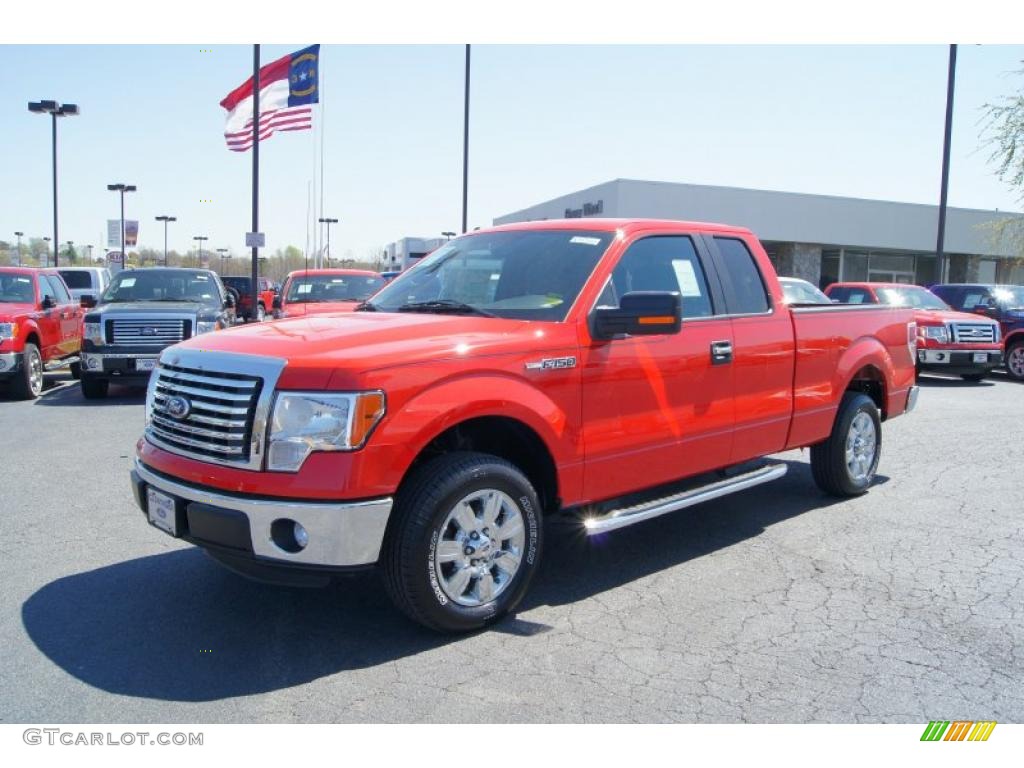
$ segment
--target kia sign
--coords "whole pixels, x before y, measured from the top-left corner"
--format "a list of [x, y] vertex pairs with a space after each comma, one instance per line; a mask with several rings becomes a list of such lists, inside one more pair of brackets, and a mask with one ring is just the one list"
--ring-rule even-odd
[[111, 251], [107, 253], [106, 258], [108, 266], [113, 274], [123, 269], [124, 266], [122, 253], [118, 251]]

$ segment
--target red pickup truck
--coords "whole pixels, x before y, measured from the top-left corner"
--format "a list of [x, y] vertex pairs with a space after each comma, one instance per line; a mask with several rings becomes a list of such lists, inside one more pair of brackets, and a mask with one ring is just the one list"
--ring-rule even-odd
[[1003, 355], [999, 324], [992, 320], [953, 310], [943, 299], [923, 287], [905, 284], [860, 282], [845, 282], [829, 285], [825, 292], [829, 298], [842, 303], [865, 304], [883, 304], [913, 309], [918, 332], [917, 370], [946, 373], [959, 376], [967, 381], [979, 382], [1001, 364]]
[[911, 311], [888, 307], [787, 307], [763, 246], [749, 230], [719, 225], [649, 220], [539, 221], [478, 231], [452, 239], [351, 313], [280, 320], [187, 341], [163, 351], [147, 395], [147, 422], [131, 474], [136, 501], [152, 526], [204, 548], [226, 566], [257, 579], [321, 584], [337, 572], [380, 564], [390, 596], [409, 617], [440, 631], [469, 631], [493, 622], [520, 602], [541, 560], [544, 514], [573, 515], [587, 534], [597, 535], [782, 477], [788, 464], [762, 458], [790, 448], [809, 446], [816, 484], [833, 495], [860, 495], [870, 486], [880, 457], [881, 423], [913, 408], [916, 329]]
[[384, 285], [386, 280], [378, 273], [366, 270], [329, 268], [297, 271], [289, 273], [278, 296], [273, 299], [274, 318], [299, 317], [309, 315], [352, 311]]
[[43, 392], [43, 372], [70, 364], [72, 374], [76, 379], [80, 374], [79, 354], [82, 341], [82, 309], [72, 297], [64, 281], [56, 269], [41, 269], [17, 267], [0, 267], [0, 385], [5, 385], [9, 393], [20, 399], [35, 399]]

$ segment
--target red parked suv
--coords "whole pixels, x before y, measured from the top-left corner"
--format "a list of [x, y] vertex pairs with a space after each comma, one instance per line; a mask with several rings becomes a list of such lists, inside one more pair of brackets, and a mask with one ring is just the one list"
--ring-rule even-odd
[[971, 314], [955, 311], [940, 298], [925, 288], [915, 285], [888, 283], [844, 282], [830, 285], [825, 290], [826, 295], [844, 304], [883, 304], [914, 309], [918, 330], [917, 369], [958, 375], [968, 381], [980, 381], [1003, 362], [999, 323]]
[[244, 318], [246, 322], [253, 320], [262, 322], [270, 311], [276, 294], [273, 282], [261, 276], [258, 280], [258, 295], [257, 306], [253, 309], [252, 286], [252, 279], [248, 276], [222, 276], [221, 281], [229, 289], [237, 293], [236, 306], [236, 316]]
[[10, 394], [23, 399], [34, 399], [42, 393], [44, 371], [70, 364], [73, 377], [77, 378], [80, 372], [79, 356], [82, 340], [82, 309], [72, 297], [64, 281], [56, 269], [40, 269], [20, 267], [0, 267], [0, 386], [5, 384]]

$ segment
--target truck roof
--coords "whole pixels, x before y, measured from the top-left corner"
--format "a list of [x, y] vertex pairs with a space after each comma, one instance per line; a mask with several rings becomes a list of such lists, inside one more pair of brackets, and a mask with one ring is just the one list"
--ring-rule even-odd
[[701, 231], [724, 232], [735, 234], [752, 234], [748, 228], [716, 223], [663, 219], [633, 218], [586, 218], [537, 220], [500, 225], [481, 229], [480, 231], [551, 230], [622, 231], [627, 234], [635, 231], [662, 227], [669, 228]]

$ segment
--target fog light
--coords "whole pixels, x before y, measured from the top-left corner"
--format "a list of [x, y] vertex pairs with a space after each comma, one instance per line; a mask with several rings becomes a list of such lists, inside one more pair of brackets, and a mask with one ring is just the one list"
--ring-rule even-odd
[[308, 545], [309, 541], [308, 531], [299, 523], [297, 521], [294, 525], [294, 530], [293, 534], [296, 543], [300, 549], [304, 549]]

